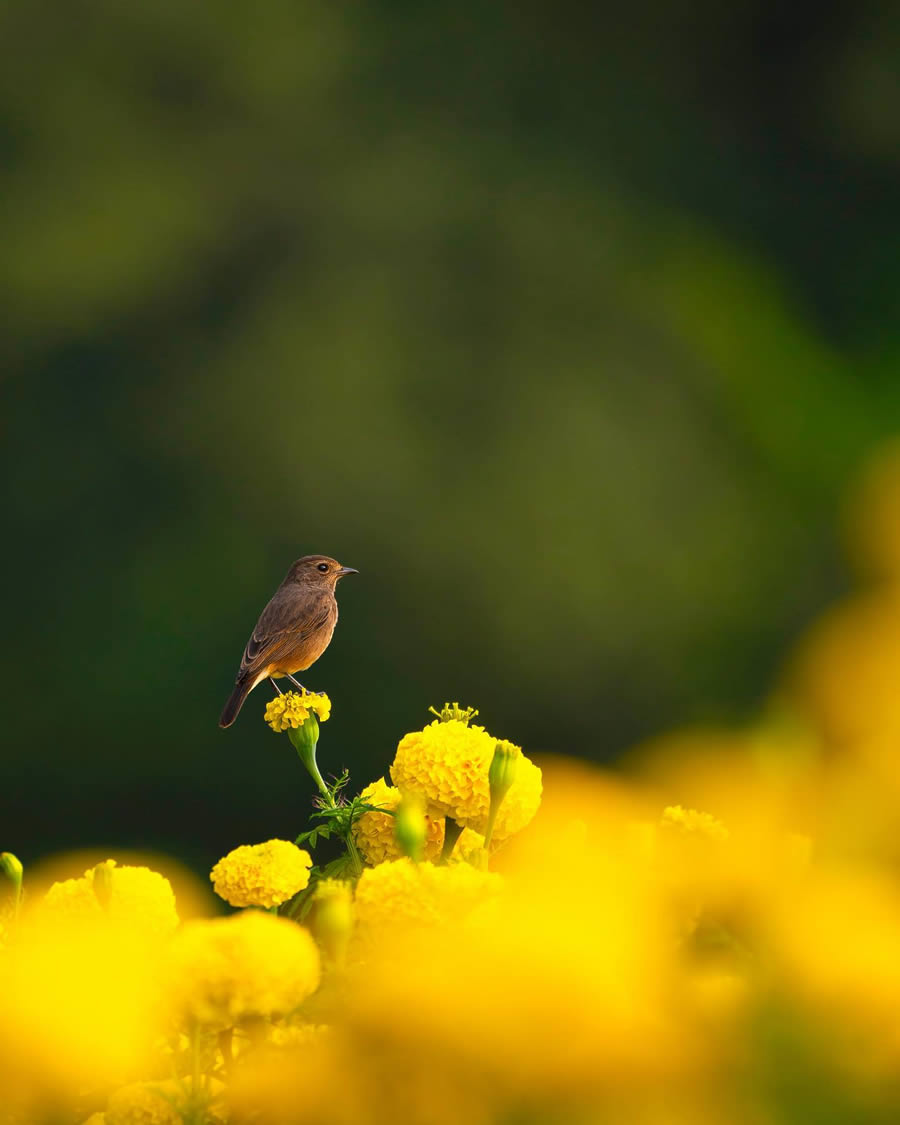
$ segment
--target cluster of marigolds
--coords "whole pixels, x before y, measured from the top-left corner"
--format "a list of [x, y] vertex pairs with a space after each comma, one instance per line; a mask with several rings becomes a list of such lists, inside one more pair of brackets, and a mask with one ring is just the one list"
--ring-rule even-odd
[[311, 829], [300, 837], [238, 847], [212, 867], [212, 888], [236, 913], [202, 918], [188, 878], [109, 859], [42, 888], [9, 852], [0, 861], [4, 892], [0, 949], [0, 1121], [41, 1125], [197, 1125], [212, 1122], [450, 1125], [512, 1122], [731, 1123], [782, 1121], [887, 1121], [900, 1109], [900, 655], [900, 462], [893, 456], [868, 474], [854, 516], [856, 554], [868, 577], [866, 588], [821, 619], [793, 653], [760, 720], [748, 729], [683, 731], [636, 749], [615, 774], [549, 755], [538, 766], [455, 704], [400, 741], [389, 773], [350, 800], [345, 776], [327, 783], [316, 764], [319, 727], [331, 711], [327, 696], [280, 694], [266, 708], [266, 722], [289, 737], [319, 791]]

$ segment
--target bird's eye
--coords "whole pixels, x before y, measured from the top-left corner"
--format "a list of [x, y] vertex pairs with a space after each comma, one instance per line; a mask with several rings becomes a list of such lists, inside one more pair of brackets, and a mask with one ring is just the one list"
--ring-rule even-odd
[[327, 572], [328, 568], [327, 564], [323, 562], [323, 563], [318, 564], [317, 569], [322, 572]]

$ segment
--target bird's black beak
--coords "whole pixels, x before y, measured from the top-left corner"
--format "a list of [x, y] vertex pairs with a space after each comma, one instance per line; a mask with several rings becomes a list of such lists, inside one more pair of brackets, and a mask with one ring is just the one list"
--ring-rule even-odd
[[342, 577], [348, 574], [357, 574], [360, 572], [356, 569], [351, 567], [341, 566], [337, 572], [338, 576]]

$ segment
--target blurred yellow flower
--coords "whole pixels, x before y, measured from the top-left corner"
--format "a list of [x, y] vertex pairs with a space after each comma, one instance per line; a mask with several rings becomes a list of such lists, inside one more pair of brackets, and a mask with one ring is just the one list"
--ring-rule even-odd
[[314, 932], [324, 954], [334, 965], [343, 966], [354, 925], [355, 914], [353, 890], [350, 883], [336, 879], [326, 878], [318, 881], [313, 893], [314, 911]]
[[729, 833], [724, 824], [710, 814], [676, 805], [665, 808], [660, 819], [660, 827], [664, 829], [674, 828], [689, 833], [694, 833], [712, 840], [723, 841], [728, 839]]
[[[569, 856], [569, 869], [503, 882], [501, 892], [484, 901], [491, 877], [462, 863], [443, 868], [398, 861], [364, 872], [356, 894], [360, 928], [371, 930], [358, 984], [348, 990], [346, 1018], [364, 1042], [390, 1047], [399, 1059], [420, 1051], [429, 1059], [452, 1059], [455, 1073], [485, 1078], [495, 1095], [527, 1106], [536, 1119], [566, 1120], [563, 1098], [581, 1101], [616, 1084], [679, 1071], [692, 1058], [693, 1046], [669, 1003], [675, 948], [668, 940], [647, 875], [592, 850], [585, 857]], [[450, 887], [455, 875], [462, 885]]]
[[481, 871], [465, 863], [439, 867], [427, 861], [417, 865], [405, 857], [364, 870], [357, 885], [355, 897], [356, 914], [360, 929], [366, 931], [386, 931], [420, 925], [436, 926], [446, 921], [463, 918], [478, 906], [497, 894], [500, 886], [499, 876]]
[[116, 1090], [109, 1096], [104, 1125], [183, 1125], [184, 1117], [179, 1108], [185, 1106], [187, 1093], [182, 1084], [174, 1080], [133, 1083]]
[[[399, 789], [389, 785], [381, 778], [364, 788], [360, 796], [365, 803], [390, 811], [380, 812], [366, 812], [353, 823], [354, 839], [363, 858], [371, 865], [402, 857], [402, 851], [396, 839], [393, 811], [400, 805], [402, 795]], [[424, 847], [424, 859], [435, 860], [439, 856], [443, 840], [442, 820], [426, 816], [426, 837]]]
[[38, 1113], [29, 1118], [28, 1099], [65, 1098], [94, 1086], [123, 1081], [151, 1065], [154, 1041], [162, 1029], [159, 1008], [158, 946], [136, 925], [110, 925], [102, 911], [67, 914], [44, 910], [39, 902], [26, 915], [16, 935], [0, 957], [0, 1086], [4, 1111], [17, 1099], [23, 1103], [23, 1120], [44, 1120]]
[[291, 691], [278, 695], [267, 703], [264, 719], [276, 733], [291, 728], [299, 728], [313, 712], [322, 723], [330, 717], [331, 703], [329, 697], [323, 693], [296, 692]]
[[169, 951], [167, 974], [172, 1008], [176, 1018], [214, 1028], [228, 1028], [247, 1018], [285, 1014], [294, 1010], [318, 987], [320, 970], [319, 953], [308, 930], [282, 917], [251, 910], [224, 918], [187, 922], [173, 937]]
[[[436, 720], [422, 730], [407, 734], [399, 743], [390, 772], [395, 785], [401, 790], [416, 794], [425, 800], [433, 815], [446, 816], [481, 833], [485, 832], [490, 806], [489, 771], [497, 742], [483, 727], [455, 719], [444, 721]], [[523, 755], [518, 759], [516, 777], [501, 807], [494, 830], [494, 841], [501, 842], [526, 825], [533, 817], [540, 803], [541, 777], [539, 768]]]
[[38, 909], [47, 918], [56, 917], [73, 921], [85, 921], [104, 918], [114, 924], [129, 926], [149, 936], [163, 936], [173, 931], [178, 924], [174, 892], [168, 880], [162, 875], [144, 866], [118, 866], [115, 860], [110, 859], [87, 870], [83, 876], [56, 882], [50, 887]]
[[309, 853], [284, 840], [274, 839], [257, 845], [243, 845], [231, 851], [214, 866], [210, 875], [216, 893], [231, 905], [237, 907], [261, 906], [270, 907], [279, 905], [307, 886], [312, 859]]
[[900, 1003], [900, 896], [895, 877], [864, 868], [814, 871], [762, 917], [773, 965], [779, 969], [784, 992], [802, 1004], [821, 1035], [839, 1052], [845, 1065], [867, 1069], [883, 1068], [894, 1075], [900, 1056], [900, 1038], [897, 1031], [897, 1013]]

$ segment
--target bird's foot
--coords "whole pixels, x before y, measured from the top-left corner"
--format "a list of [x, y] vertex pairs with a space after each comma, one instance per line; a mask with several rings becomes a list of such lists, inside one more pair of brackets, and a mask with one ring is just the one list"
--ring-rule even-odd
[[287, 673], [287, 678], [298, 688], [304, 693], [310, 694], [306, 688], [297, 680], [291, 675]]
[[284, 694], [280, 688], [277, 684], [273, 677], [269, 677], [270, 682], [280, 696]]

